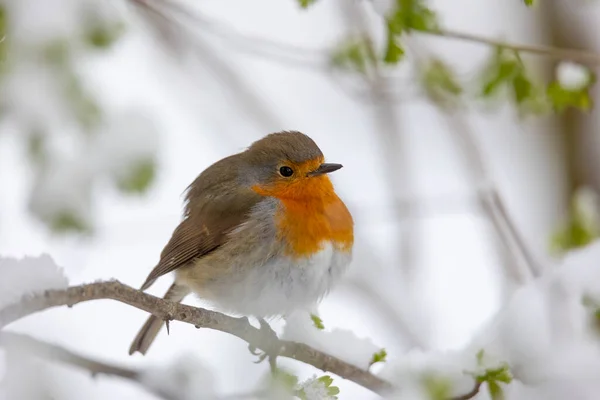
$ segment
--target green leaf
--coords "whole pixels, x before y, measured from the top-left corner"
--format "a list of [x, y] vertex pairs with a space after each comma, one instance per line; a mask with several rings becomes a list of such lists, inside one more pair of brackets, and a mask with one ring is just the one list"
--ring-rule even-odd
[[423, 384], [425, 388], [428, 398], [432, 400], [446, 400], [451, 398], [452, 390], [452, 384], [449, 379], [429, 374], [423, 378]]
[[33, 129], [28, 136], [27, 147], [29, 156], [35, 163], [39, 164], [45, 159], [46, 151], [46, 137], [48, 136], [38, 129]]
[[117, 184], [120, 190], [129, 193], [143, 193], [149, 188], [155, 177], [156, 171], [156, 165], [154, 159], [145, 159], [135, 164], [130, 171], [127, 171], [123, 177], [117, 180]]
[[320, 382], [324, 383], [325, 388], [326, 386], [328, 396], [333, 399], [338, 399], [337, 395], [340, 393], [340, 389], [336, 386], [332, 386], [333, 382], [332, 378], [326, 375], [318, 379]]
[[[327, 393], [331, 396], [335, 396], [339, 394], [340, 392], [340, 391], [339, 387], [335, 386], [331, 386], [327, 388]], [[336, 396], [335, 398], [337, 398]]]
[[320, 330], [324, 330], [325, 328], [325, 327], [321, 318], [318, 316], [314, 314], [310, 314], [310, 316], [314, 326], [318, 329]]
[[7, 58], [8, 46], [8, 38], [6, 35], [8, 27], [8, 16], [4, 5], [0, 4], [0, 74], [6, 72], [7, 67], [6, 64], [8, 60]]
[[276, 383], [281, 385], [290, 392], [294, 390], [298, 383], [298, 377], [286, 371], [279, 368], [276, 368], [271, 375], [272, 381]]
[[553, 81], [548, 85], [546, 93], [553, 106], [556, 111], [561, 112], [569, 108], [575, 108], [583, 111], [587, 111], [591, 109], [593, 102], [588, 90], [589, 90], [589, 86], [578, 90], [569, 89], [562, 87], [558, 81]]
[[4, 38], [5, 35], [7, 31], [8, 23], [8, 17], [5, 6], [2, 4], [0, 4], [0, 38]]
[[301, 399], [307, 399], [305, 388], [307, 388], [307, 384], [311, 388], [316, 382], [321, 383], [327, 392], [327, 399], [337, 399], [337, 395], [340, 393], [340, 389], [336, 386], [332, 386], [333, 382], [333, 378], [327, 375], [322, 375], [324, 376], [319, 377], [316, 381], [310, 380], [302, 384], [303, 387], [295, 391], [295, 395]]
[[424, 69], [421, 79], [427, 94], [430, 99], [440, 105], [449, 105], [456, 101], [459, 96], [463, 93], [463, 89], [458, 82], [452, 70], [444, 63], [440, 60], [433, 60]]
[[487, 384], [489, 393], [492, 400], [503, 400], [504, 396], [503, 391], [500, 385], [494, 381], [489, 381]]
[[54, 231], [58, 233], [66, 233], [73, 232], [77, 233], [88, 232], [92, 229], [87, 222], [87, 221], [71, 211], [65, 210], [56, 214], [50, 218], [49, 223], [49, 227]]
[[69, 60], [70, 54], [70, 46], [68, 40], [55, 40], [47, 44], [43, 47], [42, 52], [44, 58], [48, 63], [53, 64], [57, 66], [65, 66]]
[[512, 380], [512, 376], [509, 369], [508, 365], [503, 365], [499, 367], [494, 369], [487, 369], [484, 374], [476, 376], [476, 378], [479, 382], [483, 382], [498, 381], [509, 384]]
[[586, 204], [585, 191], [579, 188], [572, 197], [567, 220], [551, 235], [551, 251], [558, 253], [562, 253], [574, 249], [584, 247], [600, 236], [600, 219], [598, 205], [594, 197], [593, 204]]
[[317, 0], [298, 0], [298, 2], [302, 8], [306, 9], [307, 8], [313, 4], [316, 3]]
[[344, 43], [333, 52], [331, 60], [332, 64], [337, 67], [353, 70], [364, 74], [367, 70], [367, 66], [376, 62], [369, 42], [364, 38], [353, 38]]
[[384, 362], [386, 361], [387, 353], [385, 349], [382, 349], [378, 352], [374, 353], [370, 362], [369, 365], [370, 366], [376, 363], [380, 362]]
[[571, 220], [564, 229], [554, 233], [551, 239], [551, 249], [558, 252], [563, 252], [578, 248], [585, 247], [599, 236], [595, 233], [591, 232], [585, 225], [583, 225], [576, 220]]
[[484, 349], [481, 349], [477, 352], [476, 356], [477, 362], [479, 366], [481, 366], [483, 362], [483, 358], [485, 354], [485, 350]]
[[308, 400], [306, 393], [304, 389], [300, 389], [295, 391], [294, 395], [300, 399], [301, 400]]
[[534, 5], [535, 1], [536, 0], [523, 0], [525, 5], [529, 7], [532, 7]]
[[514, 77], [512, 81], [512, 86], [514, 94], [515, 101], [519, 104], [523, 104], [527, 100], [531, 98], [533, 93], [533, 85], [531, 81], [526, 77], [521, 69]]
[[600, 308], [595, 308], [595, 309], [592, 316], [593, 316], [592, 327], [596, 334], [597, 336], [600, 332]]
[[497, 381], [508, 384], [512, 382], [512, 376], [508, 367], [506, 366], [502, 368], [496, 371], [496, 372], [493, 376], [496, 382]]
[[[479, 384], [487, 383], [488, 388], [490, 395], [493, 400], [498, 400], [503, 399], [503, 390], [499, 383], [503, 383], [507, 384], [511, 383], [513, 378], [510, 370], [508, 364], [503, 364], [496, 368], [489, 368], [479, 375], [472, 374]], [[483, 368], [485, 352], [483, 348], [476, 353], [477, 364], [479, 368]]]
[[541, 114], [550, 110], [550, 106], [546, 95], [544, 86], [533, 81], [528, 72], [518, 53], [514, 50], [497, 47], [487, 66], [484, 70], [482, 78], [481, 97], [488, 98], [495, 96], [504, 89], [508, 89], [513, 101], [518, 108], [521, 114]]
[[99, 124], [102, 116], [100, 108], [93, 98], [85, 91], [78, 76], [71, 70], [65, 70], [66, 78], [65, 88], [67, 97], [70, 101], [75, 113], [75, 115], [83, 128], [90, 130]]
[[323, 383], [325, 387], [329, 387], [333, 382], [333, 378], [327, 375], [325, 375], [318, 378], [318, 381]]
[[121, 24], [108, 25], [102, 24], [96, 22], [88, 29], [84, 36], [85, 42], [93, 47], [101, 49], [105, 49], [111, 46], [121, 37], [125, 27]]
[[436, 31], [439, 27], [437, 16], [426, 4], [426, 0], [396, 0], [396, 5], [393, 11], [387, 18], [391, 32], [398, 34], [405, 32], [409, 32], [413, 30], [420, 31]]
[[514, 60], [500, 60], [495, 70], [484, 84], [482, 93], [486, 97], [496, 94], [503, 84], [511, 82], [517, 74], [519, 70], [519, 64]]
[[391, 28], [388, 28], [387, 39], [387, 44], [385, 53], [384, 58], [384, 62], [388, 64], [397, 64], [403, 57], [405, 53], [402, 47], [398, 43], [398, 41], [392, 32]]

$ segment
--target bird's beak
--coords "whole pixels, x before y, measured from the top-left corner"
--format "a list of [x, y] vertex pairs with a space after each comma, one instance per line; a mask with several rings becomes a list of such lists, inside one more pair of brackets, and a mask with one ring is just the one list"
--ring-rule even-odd
[[342, 168], [343, 167], [341, 164], [329, 163], [324, 163], [319, 166], [316, 170], [309, 173], [307, 175], [311, 177], [319, 176], [325, 174], [333, 172]]

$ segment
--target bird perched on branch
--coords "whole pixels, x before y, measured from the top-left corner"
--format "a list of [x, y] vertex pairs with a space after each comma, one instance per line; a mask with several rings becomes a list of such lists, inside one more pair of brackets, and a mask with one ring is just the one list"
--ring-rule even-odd
[[[261, 318], [286, 315], [296, 310], [310, 307], [320, 300], [340, 278], [351, 261], [353, 244], [353, 219], [345, 204], [337, 195], [328, 174], [341, 168], [340, 164], [326, 163], [322, 152], [313, 140], [301, 132], [285, 131], [270, 134], [252, 144], [247, 150], [220, 160], [203, 171], [187, 189], [184, 217], [162, 252], [158, 263], [148, 276], [140, 290], [146, 290], [161, 276], [174, 271], [175, 281], [164, 296], [167, 301], [180, 302], [189, 294], [193, 293], [226, 311]], [[138, 352], [145, 354], [165, 321], [151, 315], [132, 343], [128, 354]]]

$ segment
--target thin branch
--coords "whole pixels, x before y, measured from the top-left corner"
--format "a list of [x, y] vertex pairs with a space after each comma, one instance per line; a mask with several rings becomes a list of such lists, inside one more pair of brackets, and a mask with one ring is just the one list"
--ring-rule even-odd
[[381, 393], [391, 388], [390, 384], [370, 373], [344, 361], [314, 349], [305, 344], [280, 340], [251, 325], [245, 317], [239, 318], [231, 317], [218, 312], [170, 302], [140, 291], [116, 281], [109, 281], [71, 287], [65, 290], [55, 290], [47, 291], [42, 294], [26, 298], [22, 301], [0, 310], [0, 329], [14, 321], [36, 312], [59, 306], [71, 306], [83, 302], [102, 299], [112, 299], [143, 310], [165, 320], [175, 320], [188, 323], [200, 328], [209, 328], [234, 335], [255, 347], [268, 352], [278, 347], [280, 356], [294, 359], [335, 374], [376, 392]]
[[[0, 309], [0, 330], [9, 324], [34, 313], [58, 306], [69, 306], [88, 301], [104, 299], [112, 299], [150, 313], [165, 320], [175, 320], [191, 324], [198, 328], [208, 328], [231, 334], [266, 352], [278, 349], [279, 356], [290, 358], [313, 366], [324, 371], [328, 371], [380, 394], [388, 393], [393, 389], [392, 385], [367, 371], [301, 343], [280, 340], [264, 330], [253, 327], [246, 317], [237, 318], [213, 311], [168, 301], [140, 291], [117, 281], [108, 281], [70, 287], [64, 290], [50, 290], [43, 293], [26, 297], [19, 302]], [[61, 360], [87, 369], [94, 368], [99, 372], [134, 379], [139, 376], [139, 372], [127, 370], [120, 367], [107, 366], [99, 362], [87, 359], [70, 352], [61, 350], [49, 344]], [[449, 400], [462, 400], [472, 398], [476, 393], [469, 397], [461, 396]], [[2, 337], [6, 337], [6, 333], [2, 333]]]
[[447, 29], [437, 29], [439, 30], [419, 32], [424, 34], [482, 44], [487, 46], [502, 47], [518, 51], [547, 56], [559, 60], [569, 60], [592, 64], [596, 65], [600, 65], [600, 54], [595, 53], [583, 50], [563, 48], [550, 46], [538, 45], [518, 44], [490, 38], [483, 37], [475, 34], [460, 32]]
[[482, 208], [487, 215], [503, 245], [511, 255], [513, 262], [507, 266], [511, 275], [516, 282], [522, 283], [527, 277], [523, 275], [522, 270], [519, 266], [521, 256], [527, 269], [525, 275], [536, 277], [540, 276], [542, 268], [531, 252], [524, 239], [518, 230], [494, 184], [483, 160], [482, 151], [476, 141], [474, 133], [467, 123], [456, 111], [452, 112], [441, 110], [448, 124], [462, 144], [463, 152], [469, 165], [469, 169], [474, 176], [475, 184], [479, 186], [478, 197]]
[[73, 366], [89, 372], [94, 377], [98, 375], [104, 375], [122, 378], [133, 382], [140, 385], [146, 390], [154, 394], [169, 400], [177, 400], [146, 385], [142, 379], [142, 373], [137, 370], [109, 364], [83, 356], [60, 346], [41, 341], [30, 336], [11, 332], [0, 332], [0, 346], [11, 348], [12, 347], [17, 347], [40, 358]]
[[7, 347], [17, 346], [20, 348], [26, 349], [37, 357], [53, 361], [57, 361], [89, 371], [93, 376], [100, 375], [114, 376], [139, 382], [140, 376], [140, 372], [136, 370], [109, 364], [80, 355], [73, 352], [60, 346], [41, 341], [30, 336], [22, 334], [10, 332], [0, 332], [0, 346]]
[[[199, 64], [195, 66], [205, 67], [206, 71], [215, 75], [222, 84], [222, 88], [226, 89], [222, 94], [233, 103], [237, 103], [240, 109], [246, 112], [249, 117], [255, 120], [261, 130], [271, 130], [275, 127], [279, 127], [284, 124], [269, 102], [264, 100], [260, 93], [253, 89], [244, 77], [224, 59], [223, 55], [219, 53], [209, 41], [193, 30], [198, 27], [180, 20], [187, 13], [193, 14], [193, 11], [178, 8], [175, 3], [168, 1], [142, 0], [130, 0], [133, 5], [144, 11], [146, 17], [153, 16], [147, 21], [154, 25], [158, 33], [166, 36], [162, 39], [167, 43], [171, 43], [181, 54], [185, 50], [194, 56], [193, 60]], [[188, 19], [193, 16], [188, 15]]]
[[[483, 152], [476, 140], [475, 134], [468, 124], [455, 109], [447, 109], [436, 104], [461, 143], [462, 151], [469, 165], [469, 170], [472, 175], [476, 185], [478, 185], [478, 197], [481, 205], [495, 229], [499, 238], [515, 262], [507, 266], [514, 280], [520, 283], [525, 279], [519, 268], [519, 255], [523, 258], [528, 274], [534, 277], [539, 277], [542, 271], [542, 267], [527, 245], [524, 238], [518, 229], [495, 185], [484, 158]], [[422, 66], [422, 54], [427, 50], [421, 45], [410, 47], [414, 53], [417, 64]]]
[[482, 384], [482, 382], [476, 381], [476, 383], [473, 389], [469, 392], [463, 395], [457, 396], [451, 399], [454, 400], [468, 400], [474, 397], [478, 394]]
[[[94, 377], [98, 375], [103, 375], [116, 377], [125, 379], [139, 385], [148, 391], [167, 400], [179, 400], [173, 395], [149, 386], [143, 381], [143, 371], [114, 365], [93, 359], [76, 353], [63, 347], [36, 339], [28, 335], [10, 332], [0, 332], [0, 346], [9, 348], [16, 347], [29, 353], [35, 356], [53, 362], [60, 362], [64, 364], [76, 367], [88, 372]], [[260, 396], [260, 392], [252, 392], [233, 395], [215, 397], [214, 400], [253, 398]]]
[[215, 37], [226, 40], [240, 51], [245, 53], [258, 55], [295, 67], [302, 67], [315, 70], [323, 70], [329, 66], [329, 51], [325, 49], [311, 49], [289, 43], [280, 42], [239, 31], [235, 26], [217, 20], [207, 16], [199, 11], [178, 2], [159, 0], [129, 0], [130, 3], [142, 10], [146, 10], [159, 15], [164, 19], [178, 19], [178, 24], [183, 25], [209, 33]]

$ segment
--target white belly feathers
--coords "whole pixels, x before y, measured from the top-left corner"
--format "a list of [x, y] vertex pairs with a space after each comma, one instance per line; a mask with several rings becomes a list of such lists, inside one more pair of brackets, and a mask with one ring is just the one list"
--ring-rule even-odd
[[351, 252], [341, 251], [335, 248], [331, 242], [324, 242], [321, 251], [309, 257], [302, 259], [293, 259], [285, 257], [275, 257], [261, 266], [256, 266], [246, 269], [243, 278], [217, 287], [213, 287], [209, 290], [214, 296], [206, 292], [202, 299], [210, 301], [223, 310], [238, 314], [265, 317], [280, 315], [285, 315], [299, 308], [309, 308], [322, 299], [342, 276], [350, 262], [352, 257]]

